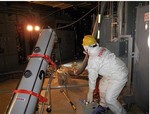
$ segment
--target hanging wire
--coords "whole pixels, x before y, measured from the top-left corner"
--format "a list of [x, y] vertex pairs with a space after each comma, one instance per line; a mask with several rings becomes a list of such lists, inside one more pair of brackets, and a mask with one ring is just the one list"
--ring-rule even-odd
[[55, 11], [46, 16], [41, 19], [41, 20], [45, 20], [46, 19], [50, 16], [57, 12], [61, 11], [63, 9], [59, 9]]
[[97, 6], [93, 8], [88, 12], [80, 18], [72, 23], [69, 24], [61, 27], [56, 28], [53, 30], [57, 30], [61, 29], [66, 28], [76, 23], [82, 19], [90, 13], [92, 13], [90, 12], [97, 8]]

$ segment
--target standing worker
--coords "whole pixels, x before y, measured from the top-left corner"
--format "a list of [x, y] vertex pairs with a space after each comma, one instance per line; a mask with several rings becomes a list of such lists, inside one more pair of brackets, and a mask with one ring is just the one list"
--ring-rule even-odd
[[99, 85], [100, 103], [100, 107], [106, 108], [107, 107], [115, 114], [126, 114], [126, 112], [117, 99], [119, 95], [126, 83], [128, 78], [127, 75], [128, 75], [128, 71], [126, 66], [123, 62], [107, 49], [99, 46], [95, 39], [92, 35], [85, 35], [83, 39], [83, 44], [82, 44], [85, 51], [89, 56], [87, 68], [88, 72], [89, 84], [89, 89], [87, 97], [87, 101], [91, 103], [93, 100], [93, 92], [95, 88], [96, 82], [96, 80], [98, 76], [98, 74], [103, 76], [101, 80], [100, 81]]

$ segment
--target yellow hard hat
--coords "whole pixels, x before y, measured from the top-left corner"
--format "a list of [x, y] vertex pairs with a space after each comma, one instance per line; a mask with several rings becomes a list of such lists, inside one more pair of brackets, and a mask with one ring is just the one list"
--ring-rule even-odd
[[82, 45], [85, 46], [90, 46], [97, 43], [97, 42], [93, 36], [91, 35], [87, 35], [85, 36], [84, 36]]

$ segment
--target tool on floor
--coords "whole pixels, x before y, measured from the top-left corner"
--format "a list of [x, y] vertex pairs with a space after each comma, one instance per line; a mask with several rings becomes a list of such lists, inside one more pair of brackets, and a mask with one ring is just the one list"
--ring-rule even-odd
[[63, 93], [63, 94], [69, 102], [71, 105], [74, 111], [75, 109], [76, 111], [76, 107], [75, 106], [66, 94], [63, 88], [62, 90], [61, 88], [60, 92]]

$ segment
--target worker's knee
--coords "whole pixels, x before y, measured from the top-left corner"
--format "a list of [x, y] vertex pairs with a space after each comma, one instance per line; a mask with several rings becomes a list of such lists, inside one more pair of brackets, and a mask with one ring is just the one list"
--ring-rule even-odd
[[109, 97], [111, 96], [106, 96], [105, 99], [106, 104], [110, 105], [114, 103], [117, 99], [115, 98]]

